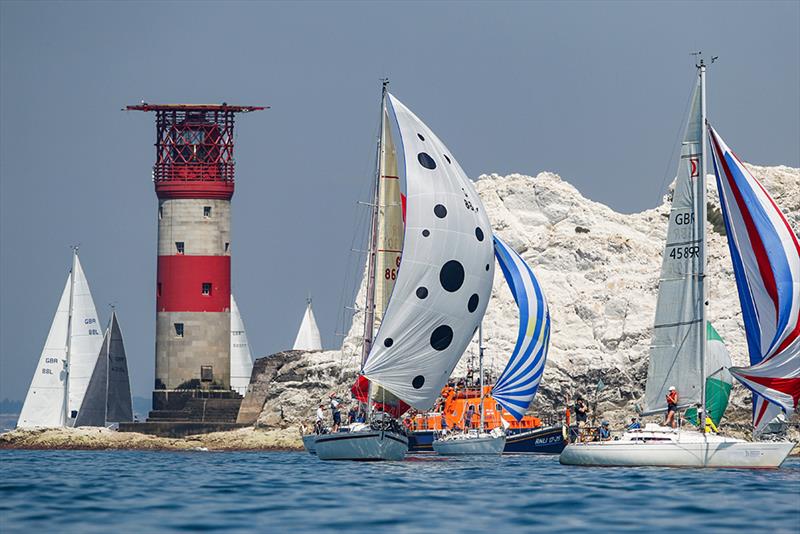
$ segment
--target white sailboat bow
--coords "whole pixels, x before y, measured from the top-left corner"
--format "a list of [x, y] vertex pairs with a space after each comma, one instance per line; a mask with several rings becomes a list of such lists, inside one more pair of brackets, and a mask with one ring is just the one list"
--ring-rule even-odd
[[293, 346], [293, 350], [313, 351], [322, 350], [321, 338], [319, 330], [317, 326], [312, 307], [312, 300], [308, 298], [305, 312], [297, 335]]
[[230, 344], [230, 372], [231, 388], [240, 394], [245, 395], [251, 378], [253, 363], [244, 323], [237, 304], [232, 294], [231, 296], [231, 321]]
[[73, 263], [43, 350], [19, 417], [17, 426], [21, 428], [40, 427], [56, 427], [70, 425], [79, 411], [102, 344], [102, 338], [92, 296], [76, 250], [73, 254]]

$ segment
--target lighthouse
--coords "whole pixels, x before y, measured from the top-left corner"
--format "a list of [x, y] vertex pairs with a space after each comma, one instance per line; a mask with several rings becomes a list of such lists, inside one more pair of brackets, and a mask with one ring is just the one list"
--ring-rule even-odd
[[234, 191], [234, 119], [236, 114], [266, 109], [254, 106], [169, 104], [162, 105], [143, 103], [126, 109], [156, 113], [156, 160], [153, 170], [153, 181], [158, 201], [158, 223], [156, 301], [155, 373], [152, 420], [154, 414], [190, 410], [193, 399], [231, 399], [239, 396], [231, 391], [230, 376], [231, 226], [231, 201]]

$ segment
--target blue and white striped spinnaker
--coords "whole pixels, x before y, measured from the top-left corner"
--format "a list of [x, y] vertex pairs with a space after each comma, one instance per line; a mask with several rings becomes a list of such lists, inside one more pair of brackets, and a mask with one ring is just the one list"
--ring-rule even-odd
[[544, 370], [550, 338], [550, 317], [547, 303], [543, 292], [533, 272], [517, 252], [495, 235], [494, 240], [495, 255], [519, 309], [520, 318], [517, 341], [513, 352], [505, 368], [491, 391], [491, 396], [518, 420], [522, 419], [536, 393]]

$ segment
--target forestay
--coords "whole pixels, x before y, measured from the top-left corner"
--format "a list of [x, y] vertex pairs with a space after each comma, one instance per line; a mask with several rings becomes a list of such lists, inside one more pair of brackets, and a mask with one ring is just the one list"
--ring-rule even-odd
[[232, 294], [231, 296], [231, 311], [230, 356], [231, 388], [240, 394], [244, 395], [249, 384], [253, 365], [251, 353], [244, 324], [237, 304]]
[[407, 187], [406, 227], [401, 265], [387, 310], [362, 371], [365, 376], [417, 409], [426, 410], [432, 406], [481, 321], [490, 295], [494, 268], [490, 224], [484, 208], [472, 184], [448, 149], [428, 127], [397, 99], [389, 95], [399, 129], [405, 164]]
[[669, 387], [675, 386], [679, 393], [681, 406], [701, 403], [702, 368], [701, 363], [705, 331], [703, 307], [704, 299], [702, 281], [705, 225], [704, 216], [705, 180], [703, 176], [701, 86], [699, 77], [692, 99], [692, 107], [683, 141], [669, 218], [667, 238], [663, 255], [645, 395], [646, 413], [652, 413], [666, 410], [666, 397]]
[[790, 414], [796, 408], [800, 394], [800, 244], [787, 219], [761, 184], [752, 175], [714, 130], [709, 125], [709, 134], [720, 199], [744, 322], [751, 366], [746, 368], [731, 368], [732, 374], [754, 392], [754, 427], [759, 430], [773, 419], [781, 409]]
[[65, 425], [65, 402], [66, 373], [65, 369], [71, 278], [71, 273], [67, 278], [53, 321], [24, 402], [17, 424], [18, 428], [45, 427], [59, 427]]
[[517, 419], [521, 420], [535, 395], [545, 367], [550, 335], [550, 316], [545, 296], [533, 272], [517, 252], [495, 235], [494, 239], [495, 255], [519, 309], [519, 324], [517, 341], [512, 354], [504, 370], [491, 391], [491, 396]]

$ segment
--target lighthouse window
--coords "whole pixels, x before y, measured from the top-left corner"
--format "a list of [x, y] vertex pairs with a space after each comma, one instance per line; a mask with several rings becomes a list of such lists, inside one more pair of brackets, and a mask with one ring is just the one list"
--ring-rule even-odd
[[204, 218], [210, 218], [211, 216], [211, 206], [204, 206], [203, 209], [203, 214]]
[[184, 323], [174, 323], [175, 333], [176, 333], [176, 337], [181, 338], [185, 337], [184, 336]]
[[201, 366], [201, 381], [206, 382], [213, 382], [213, 366]]
[[163, 216], [163, 207], [161, 206], [159, 206], [158, 211], [158, 219], [161, 220]]
[[184, 254], [184, 242], [175, 242], [177, 255], [178, 254]]
[[212, 295], [211, 294], [212, 288], [212, 284], [209, 282], [203, 282], [202, 285], [202, 294], [208, 296]]
[[159, 282], [157, 284], [157, 296], [160, 297], [161, 297], [162, 293], [162, 284], [163, 283]]
[[224, 247], [224, 251], [227, 252], [228, 252], [229, 248], [229, 242], [225, 242]]

